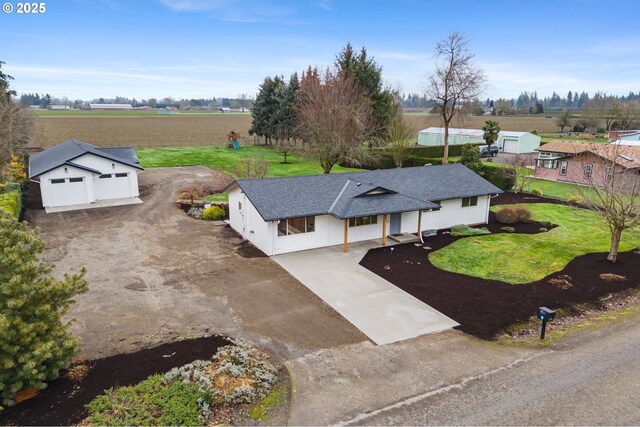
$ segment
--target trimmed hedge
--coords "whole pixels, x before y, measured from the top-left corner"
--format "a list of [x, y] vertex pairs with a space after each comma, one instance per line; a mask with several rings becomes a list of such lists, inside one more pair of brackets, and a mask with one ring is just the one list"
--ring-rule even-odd
[[22, 207], [22, 197], [20, 189], [15, 189], [7, 191], [7, 185], [4, 193], [0, 193], [0, 209], [1, 209], [9, 213], [17, 220], [19, 219], [21, 213]]
[[[444, 146], [416, 146], [411, 149], [411, 155], [416, 157], [439, 158], [444, 157]], [[449, 157], [457, 157], [461, 156], [464, 145], [449, 145]], [[486, 145], [484, 144], [470, 144], [475, 146]]]
[[497, 187], [504, 191], [511, 190], [515, 184], [513, 177], [509, 176], [505, 173], [506, 171], [502, 168], [490, 166], [483, 165], [483, 169], [484, 173], [483, 178], [490, 182]]

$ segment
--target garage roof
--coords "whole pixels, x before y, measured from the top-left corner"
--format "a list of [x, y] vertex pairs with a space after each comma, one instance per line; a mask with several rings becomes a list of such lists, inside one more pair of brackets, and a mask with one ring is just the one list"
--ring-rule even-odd
[[29, 163], [29, 178], [32, 179], [65, 164], [68, 164], [78, 157], [88, 153], [101, 157], [142, 170], [144, 169], [138, 165], [138, 159], [132, 147], [102, 148], [97, 147], [85, 142], [74, 139], [71, 139], [63, 143], [31, 156]]
[[438, 209], [439, 205], [432, 202], [451, 199], [501, 193], [501, 190], [461, 164], [388, 169], [357, 172], [263, 179], [238, 180], [228, 186], [224, 191], [228, 191], [233, 186], [238, 185], [258, 211], [265, 221], [272, 221], [296, 217], [323, 215], [327, 214], [342, 219], [373, 215], [431, 209]]

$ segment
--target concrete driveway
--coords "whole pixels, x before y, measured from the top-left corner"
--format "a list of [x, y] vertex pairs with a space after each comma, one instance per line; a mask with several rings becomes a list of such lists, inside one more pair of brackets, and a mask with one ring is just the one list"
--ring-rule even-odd
[[437, 311], [368, 270], [360, 266], [359, 262], [368, 250], [378, 246], [375, 241], [350, 244], [348, 253], [344, 253], [341, 245], [274, 256], [273, 259], [344, 317], [374, 342], [380, 345], [404, 340], [425, 334], [443, 331], [455, 327], [458, 323]]

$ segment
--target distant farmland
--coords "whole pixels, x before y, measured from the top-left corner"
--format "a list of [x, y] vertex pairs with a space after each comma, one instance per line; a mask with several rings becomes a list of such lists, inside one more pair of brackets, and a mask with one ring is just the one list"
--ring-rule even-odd
[[[35, 114], [40, 136], [37, 145], [46, 148], [72, 138], [79, 139], [100, 146], [125, 146], [146, 147], [211, 145], [220, 146], [226, 143], [226, 134], [233, 129], [241, 135], [240, 144], [254, 143], [254, 138], [248, 136], [248, 130], [251, 124], [251, 117], [249, 113], [227, 114], [204, 112], [186, 112], [162, 114], [156, 111], [42, 111]], [[481, 117], [465, 117], [463, 122], [457, 122], [452, 126], [467, 128], [480, 128], [487, 119], [496, 119], [503, 130], [519, 131], [558, 132], [554, 120], [541, 117]], [[439, 118], [433, 115], [412, 113], [406, 115], [407, 119], [417, 131], [432, 126], [440, 126]]]
[[226, 135], [232, 129], [241, 134], [240, 144], [249, 142], [254, 140], [248, 136], [248, 130], [251, 124], [250, 114], [199, 114], [141, 115], [136, 112], [100, 112], [104, 114], [63, 112], [63, 114], [50, 115], [36, 114], [36, 121], [41, 136], [38, 145], [44, 148], [52, 146], [71, 138], [75, 138], [100, 146], [127, 146], [144, 147], [173, 146], [222, 145], [226, 143]]

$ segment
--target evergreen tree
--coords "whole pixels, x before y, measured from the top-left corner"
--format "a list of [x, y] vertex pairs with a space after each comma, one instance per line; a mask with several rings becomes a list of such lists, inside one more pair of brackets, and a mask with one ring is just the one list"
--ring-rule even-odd
[[73, 302], [73, 297], [88, 290], [88, 285], [84, 277], [85, 269], [80, 274], [66, 275], [60, 282], [51, 276], [52, 267], [42, 263], [39, 259], [45, 244], [39, 239], [37, 231], [30, 229], [26, 222], [19, 222], [0, 209], [0, 304], [0, 397], [5, 405], [13, 405], [13, 399], [18, 391], [46, 387], [46, 381], [57, 378], [60, 370], [67, 367], [78, 348], [76, 340], [67, 330], [69, 323], [63, 323], [62, 318]]
[[0, 60], [0, 96], [1, 96], [9, 100], [11, 99], [11, 97], [16, 95], [15, 91], [10, 89], [9, 81], [14, 79], [9, 75], [4, 73], [1, 68], [6, 63]]
[[383, 88], [382, 77], [382, 67], [378, 66], [374, 59], [369, 57], [364, 46], [358, 54], [349, 42], [336, 57], [335, 62], [338, 72], [354, 79], [363, 90], [364, 94], [371, 100], [374, 118], [376, 126], [375, 135], [384, 139], [387, 135], [388, 129], [396, 114], [398, 107], [395, 95], [390, 88]]
[[462, 147], [460, 162], [468, 168], [474, 172], [481, 176], [485, 174], [484, 173], [480, 152], [477, 147], [470, 144], [467, 144]]

